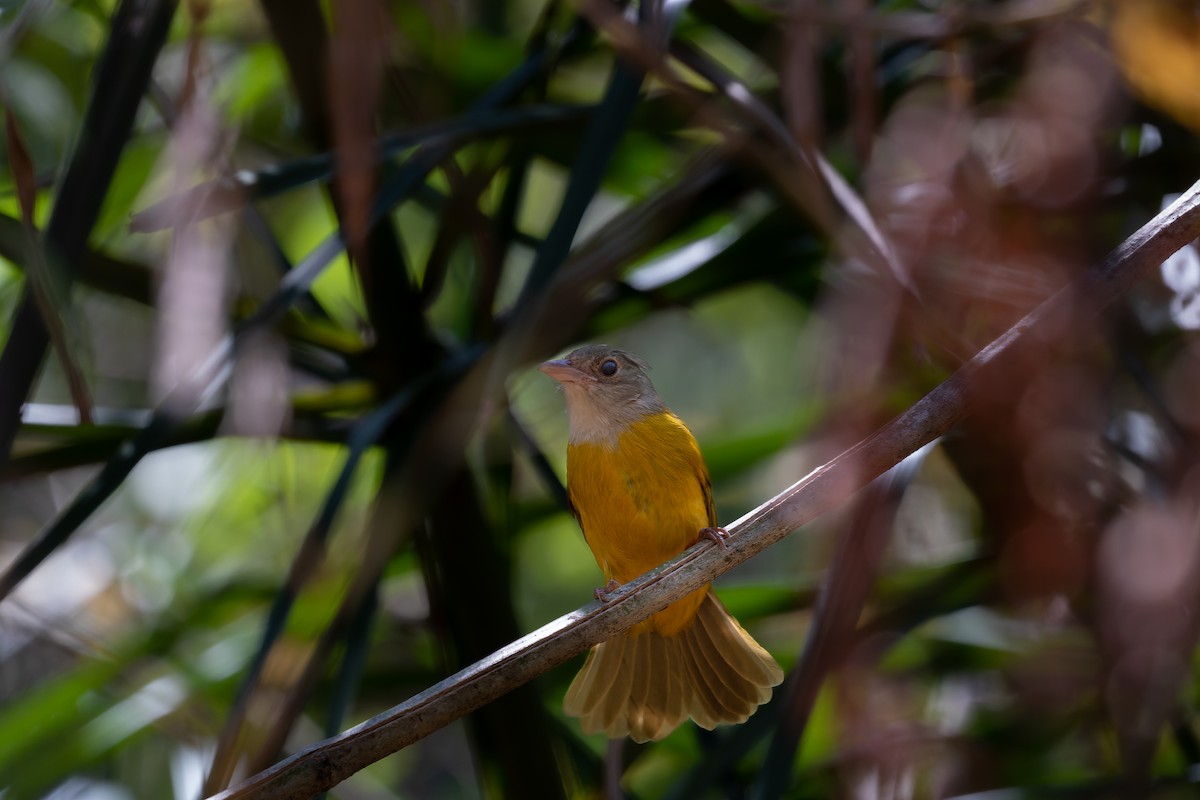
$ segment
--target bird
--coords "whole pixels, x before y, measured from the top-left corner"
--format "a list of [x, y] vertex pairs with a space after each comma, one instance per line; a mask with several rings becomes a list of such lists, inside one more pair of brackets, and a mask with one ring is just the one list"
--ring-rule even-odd
[[[567, 488], [571, 509], [608, 584], [596, 594], [602, 601], [617, 587], [672, 558], [705, 536], [724, 545], [725, 530], [718, 526], [709, 474], [696, 440], [683, 421], [667, 407], [647, 376], [648, 365], [636, 355], [605, 345], [586, 345], [538, 367], [562, 386], [568, 415]], [[664, 738], [689, 718], [704, 729], [744, 722], [782, 681], [784, 674], [772, 656], [747, 633], [714, 594], [709, 583], [625, 631], [592, 647], [564, 697], [564, 712], [580, 719], [582, 731], [643, 743]]]

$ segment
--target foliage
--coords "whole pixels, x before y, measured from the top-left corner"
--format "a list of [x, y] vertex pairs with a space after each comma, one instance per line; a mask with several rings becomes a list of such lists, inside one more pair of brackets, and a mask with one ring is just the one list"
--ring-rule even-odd
[[[187, 797], [210, 794], [403, 700], [588, 600], [600, 578], [562, 498], [565, 423], [560, 396], [531, 366], [575, 342], [605, 340], [643, 355], [661, 392], [703, 444], [722, 520], [739, 517], [905, 409], [1039, 303], [1089, 269], [1198, 176], [1195, 8], [1179, 2], [709, 0], [437, 3], [292, 0], [25, 0], [0, 17], [0, 98], [6, 123], [0, 206], [0, 776], [6, 800], [36, 796]], [[638, 796], [875, 797], [1183, 795], [1200, 757], [1193, 712], [1200, 553], [1196, 501], [1200, 254], [1188, 245], [1105, 314], [1065, 313], [1038, 347], [969, 387], [970, 419], [839, 510], [718, 581], [721, 598], [791, 674], [772, 702], [741, 727], [708, 732], [686, 726], [655, 745], [609, 747], [561, 715], [561, 697], [579, 662], [563, 665], [353, 777], [333, 794], [436, 797]]]

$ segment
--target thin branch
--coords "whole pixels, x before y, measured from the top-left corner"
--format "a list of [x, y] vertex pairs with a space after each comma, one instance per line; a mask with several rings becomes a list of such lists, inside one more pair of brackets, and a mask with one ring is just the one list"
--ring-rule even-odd
[[[44, 235], [45, 247], [64, 268], [65, 291], [74, 278], [80, 260], [132, 126], [145, 87], [166, 37], [178, 0], [123, 0], [115, 10], [106, 47], [94, 70], [94, 79], [82, 127], [76, 137], [77, 143], [57, 195]], [[27, 288], [10, 326], [10, 334], [0, 356], [0, 467], [8, 460], [20, 423], [20, 409], [29, 395], [49, 341], [49, 333], [31, 291]]]
[[592, 603], [558, 619], [385, 712], [333, 738], [318, 743], [216, 796], [220, 800], [307, 797], [336, 785], [358, 771], [459, 718], [588, 648], [619, 633], [762, 551], [820, 515], [838, 506], [851, 494], [913, 452], [947, 432], [969, 414], [968, 391], [980, 377], [1000, 373], [1019, 350], [1040, 344], [1038, 337], [1070, 310], [1096, 312], [1114, 301], [1176, 250], [1200, 235], [1200, 187], [1200, 182], [1122, 244], [1101, 267], [1084, 275], [1038, 307], [899, 417], [728, 527], [731, 535], [724, 549], [706, 543], [690, 548], [677, 558], [620, 588], [606, 604]]

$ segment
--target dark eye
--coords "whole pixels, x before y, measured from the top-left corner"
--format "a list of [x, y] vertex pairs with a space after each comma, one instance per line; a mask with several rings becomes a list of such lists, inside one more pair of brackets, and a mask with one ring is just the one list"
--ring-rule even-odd
[[605, 376], [610, 377], [618, 371], [618, 363], [614, 360], [610, 359], [603, 362], [600, 367], [601, 373]]

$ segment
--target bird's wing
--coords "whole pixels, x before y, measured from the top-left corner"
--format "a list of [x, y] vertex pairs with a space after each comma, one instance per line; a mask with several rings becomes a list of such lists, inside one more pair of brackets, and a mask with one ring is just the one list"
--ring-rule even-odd
[[570, 481], [567, 481], [567, 506], [569, 511], [577, 522], [581, 530], [583, 529], [583, 522], [575, 502]]
[[709, 526], [714, 527], [718, 525], [717, 517], [713, 495], [711, 480], [702, 460], [699, 462], [698, 477], [705, 503], [707, 517]]

